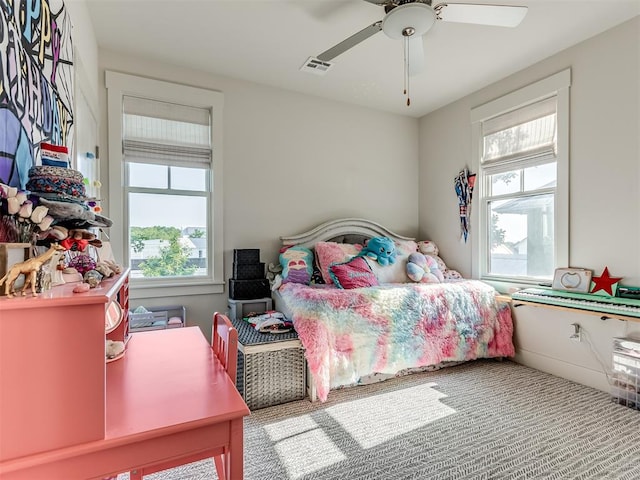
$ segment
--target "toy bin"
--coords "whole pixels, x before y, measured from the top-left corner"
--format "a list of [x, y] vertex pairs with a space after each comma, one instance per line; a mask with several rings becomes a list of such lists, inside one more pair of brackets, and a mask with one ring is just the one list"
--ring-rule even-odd
[[135, 313], [131, 311], [129, 317], [129, 329], [132, 333], [144, 331], [184, 327], [186, 324], [186, 307], [179, 305], [168, 305], [170, 306], [144, 307], [148, 312], [140, 313]]

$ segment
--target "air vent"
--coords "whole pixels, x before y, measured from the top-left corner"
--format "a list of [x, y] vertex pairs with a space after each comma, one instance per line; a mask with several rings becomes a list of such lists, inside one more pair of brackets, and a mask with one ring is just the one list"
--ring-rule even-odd
[[333, 63], [328, 62], [319, 60], [313, 57], [309, 57], [300, 69], [302, 71], [313, 73], [318, 75], [322, 75], [326, 74], [329, 69], [333, 66]]

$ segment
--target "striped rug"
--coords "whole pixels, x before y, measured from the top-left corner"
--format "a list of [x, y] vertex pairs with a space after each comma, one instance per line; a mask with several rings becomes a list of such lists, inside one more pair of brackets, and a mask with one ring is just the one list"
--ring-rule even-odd
[[[470, 479], [640, 479], [640, 412], [612, 402], [608, 394], [508, 361], [481, 360], [437, 371], [411, 375], [375, 384], [333, 391], [325, 404], [299, 401], [254, 411], [245, 421], [245, 479], [251, 480]], [[200, 480], [217, 478], [212, 461], [203, 461], [144, 477], [150, 480]]]

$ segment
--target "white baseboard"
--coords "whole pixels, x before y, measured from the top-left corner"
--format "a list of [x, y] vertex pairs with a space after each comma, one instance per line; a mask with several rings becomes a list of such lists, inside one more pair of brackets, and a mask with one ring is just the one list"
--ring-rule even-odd
[[518, 363], [560, 377], [609, 393], [610, 391], [610, 386], [604, 373], [578, 365], [530, 351], [519, 349], [513, 360]]

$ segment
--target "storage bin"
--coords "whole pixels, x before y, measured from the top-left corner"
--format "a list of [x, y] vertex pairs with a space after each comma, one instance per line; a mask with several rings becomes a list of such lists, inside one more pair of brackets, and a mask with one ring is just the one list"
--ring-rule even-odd
[[257, 332], [247, 321], [231, 319], [238, 332], [238, 356], [237, 387], [251, 411], [257, 409], [301, 399], [306, 396], [306, 365], [302, 346], [295, 332], [276, 334], [266, 334]]
[[142, 313], [129, 312], [129, 331], [133, 333], [137, 332], [170, 328], [178, 328], [186, 325], [186, 307], [179, 305], [169, 305], [171, 306], [145, 307], [148, 312]]
[[233, 263], [233, 279], [243, 280], [260, 279], [265, 278], [265, 263], [262, 262], [258, 263], [251, 264]]
[[640, 341], [628, 338], [614, 338], [612, 359], [613, 375], [613, 380], [611, 390], [612, 399], [617, 403], [640, 410]]
[[269, 297], [271, 293], [269, 281], [266, 279], [240, 280], [234, 279], [229, 279], [229, 298], [237, 300], [248, 300]]
[[256, 264], [260, 262], [260, 249], [234, 249], [234, 253], [233, 262], [236, 264]]
[[250, 313], [254, 312], [257, 313], [262, 313], [273, 309], [273, 302], [270, 297], [266, 298], [247, 300], [239, 300], [229, 299], [228, 303], [229, 309], [229, 318], [237, 320], [241, 320]]

